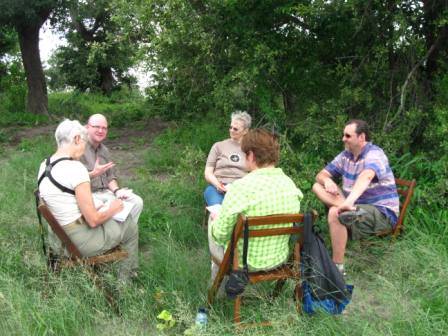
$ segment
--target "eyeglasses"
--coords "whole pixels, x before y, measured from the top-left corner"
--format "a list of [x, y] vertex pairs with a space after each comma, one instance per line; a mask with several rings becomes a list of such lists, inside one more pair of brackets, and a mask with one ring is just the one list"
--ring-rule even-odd
[[232, 130], [236, 132], [240, 131], [241, 130], [235, 127], [230, 126], [229, 129], [230, 130]]
[[344, 132], [343, 137], [347, 138], [351, 138], [352, 135], [345, 133]]
[[101, 130], [107, 132], [108, 128], [106, 127], [95, 125], [88, 124], [90, 125], [88, 126], [90, 126], [96, 130]]

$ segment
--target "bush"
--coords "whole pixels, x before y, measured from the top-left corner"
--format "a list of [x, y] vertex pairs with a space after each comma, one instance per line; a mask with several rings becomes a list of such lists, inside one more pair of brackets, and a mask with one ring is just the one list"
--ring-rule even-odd
[[26, 117], [24, 117], [25, 111], [26, 94], [27, 92], [25, 77], [21, 63], [19, 58], [13, 58], [11, 62], [7, 63], [6, 65], [0, 64], [5, 69], [0, 69], [0, 72], [4, 72], [5, 76], [0, 73], [0, 126], [6, 126], [16, 124], [26, 124]]
[[110, 96], [106, 96], [95, 93], [81, 93], [76, 91], [70, 92], [56, 92], [49, 95], [49, 111], [52, 116], [58, 116], [73, 119], [78, 119], [83, 122], [87, 121], [89, 116], [97, 113], [104, 114], [108, 119], [110, 124], [117, 126], [123, 126], [133, 121], [140, 120], [145, 116], [151, 115], [151, 111], [145, 103], [143, 97], [137, 92], [129, 92], [125, 91], [115, 92]]

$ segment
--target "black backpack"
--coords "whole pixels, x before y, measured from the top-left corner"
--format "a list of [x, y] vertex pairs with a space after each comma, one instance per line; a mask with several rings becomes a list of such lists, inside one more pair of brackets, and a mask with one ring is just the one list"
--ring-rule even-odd
[[302, 276], [307, 283], [311, 291], [312, 296], [318, 300], [333, 299], [339, 303], [351, 298], [351, 293], [347, 291], [346, 284], [343, 276], [337, 268], [330, 256], [322, 238], [315, 228], [312, 223], [312, 217], [311, 213], [306, 213], [304, 221], [304, 243], [302, 253]]

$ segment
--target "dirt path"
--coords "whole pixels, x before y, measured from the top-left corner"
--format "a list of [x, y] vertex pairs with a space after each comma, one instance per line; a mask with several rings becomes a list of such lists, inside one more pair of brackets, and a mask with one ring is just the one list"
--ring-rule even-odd
[[[105, 142], [111, 151], [113, 159], [116, 163], [118, 168], [120, 178], [127, 180], [133, 179], [135, 169], [142, 166], [144, 158], [144, 152], [152, 145], [153, 139], [169, 126], [169, 123], [164, 121], [159, 118], [155, 118], [142, 122], [134, 122], [129, 127], [113, 128], [109, 133], [109, 137]], [[23, 139], [30, 139], [44, 135], [52, 135], [57, 125], [44, 125], [44, 126], [8, 129], [4, 131], [9, 136], [8, 147], [13, 148], [17, 146]]]
[[115, 129], [113, 138], [107, 140], [105, 143], [111, 151], [113, 160], [117, 165], [119, 178], [125, 180], [132, 180], [135, 170], [143, 165], [144, 153], [152, 144], [154, 138], [169, 126], [169, 123], [165, 122], [158, 118], [154, 118], [143, 124], [139, 124], [138, 127]]

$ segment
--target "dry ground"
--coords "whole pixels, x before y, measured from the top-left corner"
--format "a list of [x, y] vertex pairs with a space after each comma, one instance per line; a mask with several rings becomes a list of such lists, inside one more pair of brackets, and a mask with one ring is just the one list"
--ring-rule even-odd
[[[117, 164], [120, 179], [128, 180], [132, 179], [135, 169], [141, 166], [143, 162], [143, 153], [152, 143], [155, 137], [168, 127], [169, 123], [164, 121], [159, 118], [153, 118], [143, 122], [134, 122], [129, 127], [115, 128], [111, 129], [109, 138], [105, 142], [111, 151], [113, 159]], [[2, 131], [8, 139], [4, 150], [13, 150], [24, 139], [32, 139], [38, 136], [53, 134], [57, 124], [23, 128], [18, 127], [3, 129]]]

